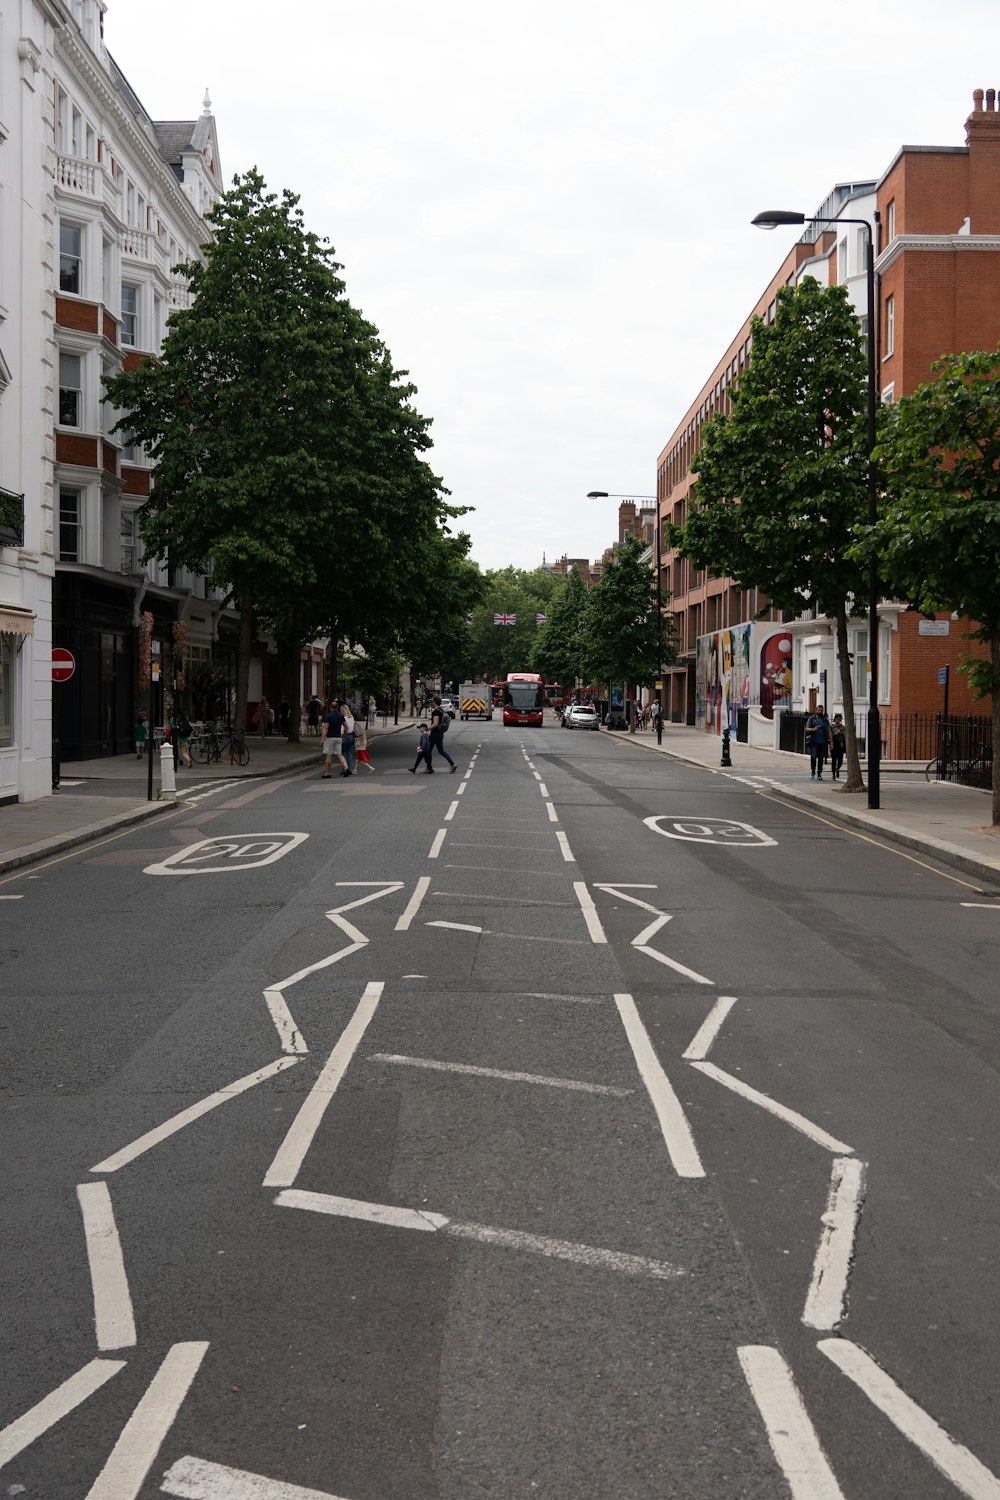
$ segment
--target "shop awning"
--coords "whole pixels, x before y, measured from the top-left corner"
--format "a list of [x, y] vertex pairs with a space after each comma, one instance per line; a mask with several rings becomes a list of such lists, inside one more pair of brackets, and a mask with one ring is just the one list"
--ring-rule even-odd
[[12, 606], [7, 606], [0, 604], [0, 633], [14, 634], [21, 636], [32, 636], [35, 616], [31, 611]]

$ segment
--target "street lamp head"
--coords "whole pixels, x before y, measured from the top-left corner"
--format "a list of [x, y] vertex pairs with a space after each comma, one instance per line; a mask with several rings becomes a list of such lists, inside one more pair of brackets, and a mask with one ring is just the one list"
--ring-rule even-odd
[[587, 498], [609, 498], [609, 492], [599, 491], [594, 490], [587, 493]]
[[772, 230], [781, 225], [804, 225], [807, 217], [802, 213], [794, 211], [778, 210], [769, 210], [759, 213], [752, 221], [753, 226], [767, 230]]

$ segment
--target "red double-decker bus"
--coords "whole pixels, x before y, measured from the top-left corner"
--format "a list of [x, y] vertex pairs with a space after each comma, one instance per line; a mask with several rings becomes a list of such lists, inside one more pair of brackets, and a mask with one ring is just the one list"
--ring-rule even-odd
[[545, 700], [543, 679], [539, 674], [523, 673], [509, 673], [504, 683], [503, 704], [503, 722], [505, 726], [518, 726], [541, 727], [543, 723], [543, 712]]

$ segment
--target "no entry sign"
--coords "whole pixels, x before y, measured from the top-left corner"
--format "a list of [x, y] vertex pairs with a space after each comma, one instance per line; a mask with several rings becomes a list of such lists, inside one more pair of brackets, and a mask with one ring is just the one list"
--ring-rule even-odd
[[71, 652], [64, 648], [53, 648], [51, 662], [52, 682], [64, 682], [69, 680], [75, 672], [75, 659]]

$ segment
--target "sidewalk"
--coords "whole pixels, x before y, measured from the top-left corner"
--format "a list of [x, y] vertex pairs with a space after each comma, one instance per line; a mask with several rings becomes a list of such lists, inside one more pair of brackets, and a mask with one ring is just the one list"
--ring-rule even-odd
[[991, 793], [926, 779], [922, 768], [892, 769], [899, 763], [882, 762], [878, 810], [868, 809], [866, 793], [843, 795], [841, 782], [833, 782], [827, 773], [821, 783], [810, 781], [807, 757], [758, 749], [730, 740], [731, 767], [721, 767], [721, 738], [685, 726], [665, 725], [660, 752], [653, 732], [615, 733], [616, 741], [766, 787], [773, 794], [811, 809], [838, 822], [924, 853], [1000, 889], [1000, 834], [990, 832]]
[[[171, 801], [159, 801], [160, 776], [158, 761], [154, 760], [153, 801], [148, 801], [148, 761], [139, 762], [132, 753], [90, 760], [65, 762], [62, 766], [60, 791], [47, 798], [0, 807], [0, 874], [153, 817], [178, 805]], [[263, 778], [313, 765], [320, 770], [320, 739], [311, 736], [294, 745], [281, 738], [249, 735], [246, 741], [252, 757], [246, 767], [231, 765], [225, 756], [220, 764], [204, 765], [196, 762], [191, 769], [179, 768], [176, 776], [178, 801], [183, 801], [186, 789], [203, 788], [215, 782]], [[380, 737], [410, 730], [416, 721], [401, 718], [398, 726], [378, 720], [369, 733], [369, 744], [374, 750]]]

